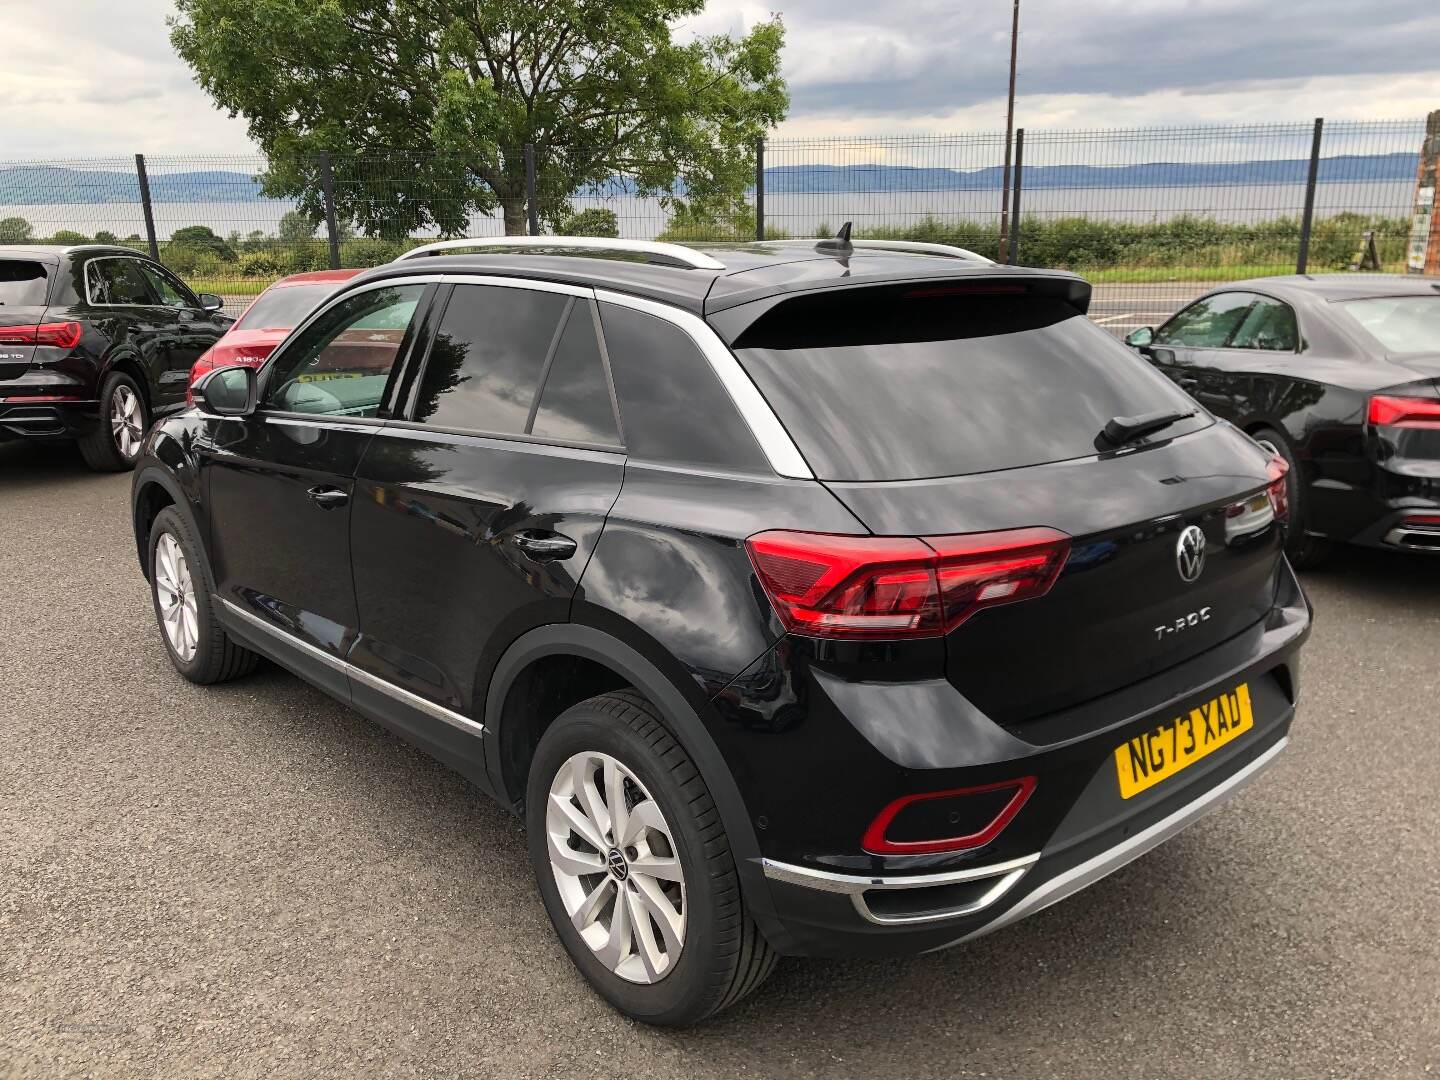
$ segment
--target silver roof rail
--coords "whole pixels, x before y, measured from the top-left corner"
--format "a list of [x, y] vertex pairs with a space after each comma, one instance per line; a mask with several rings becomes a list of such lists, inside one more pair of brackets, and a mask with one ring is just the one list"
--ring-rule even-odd
[[685, 246], [662, 242], [591, 237], [530, 236], [526, 235], [442, 240], [420, 246], [401, 255], [392, 261], [398, 262], [449, 251], [471, 249], [533, 249], [553, 250], [574, 249], [601, 252], [619, 252], [648, 254], [667, 259], [680, 266], [696, 269], [725, 270], [725, 265], [717, 260]]
[[[994, 265], [994, 261], [973, 251], [956, 246], [917, 241], [851, 238], [848, 242], [855, 249], [887, 250], [905, 253], [924, 254], [969, 260]], [[761, 242], [768, 246], [815, 246], [816, 240], [791, 239]]]

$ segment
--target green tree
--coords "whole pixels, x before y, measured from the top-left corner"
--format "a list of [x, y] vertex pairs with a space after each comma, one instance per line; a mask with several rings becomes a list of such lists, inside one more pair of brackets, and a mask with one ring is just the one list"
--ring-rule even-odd
[[89, 238], [75, 231], [66, 229], [56, 231], [52, 236], [51, 241], [56, 244], [67, 245], [75, 245], [89, 243]]
[[236, 259], [235, 252], [225, 240], [214, 232], [210, 227], [202, 225], [192, 225], [176, 230], [171, 236], [171, 246], [188, 247], [210, 252], [227, 262]]
[[0, 242], [9, 243], [25, 243], [31, 239], [33, 231], [31, 224], [24, 218], [16, 216], [0, 219]]
[[94, 239], [97, 244], [118, 244], [118, 238], [115, 233], [108, 230], [100, 230], [95, 233]]
[[[271, 159], [262, 181], [267, 195], [297, 199], [300, 211], [319, 221], [322, 201], [316, 154], [332, 151], [338, 209], [368, 234], [397, 238], [431, 227], [449, 235], [466, 232], [471, 215], [502, 208], [507, 233], [523, 233], [527, 225], [523, 145], [536, 146], [539, 215], [552, 222], [567, 213], [571, 193], [624, 175], [641, 194], [717, 208], [734, 206], [753, 175], [753, 141], [784, 117], [789, 101], [778, 64], [784, 30], [778, 17], [758, 24], [743, 38], [718, 35], [673, 42], [670, 27], [704, 10], [702, 0], [401, 0], [177, 0], [178, 15], [171, 20], [171, 41], [219, 106], [246, 119], [250, 135]], [[401, 161], [395, 146], [416, 151]]]
[[565, 236], [619, 237], [618, 219], [614, 211], [607, 208], [592, 207], [564, 215], [556, 224], [556, 233]]
[[281, 218], [278, 227], [278, 238], [282, 241], [289, 243], [313, 239], [317, 228], [317, 223], [316, 219], [299, 210], [287, 211]]

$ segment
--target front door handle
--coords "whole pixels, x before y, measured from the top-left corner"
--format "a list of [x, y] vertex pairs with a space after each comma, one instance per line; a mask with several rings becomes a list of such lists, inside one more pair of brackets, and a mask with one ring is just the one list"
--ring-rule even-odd
[[541, 563], [567, 559], [576, 553], [577, 545], [574, 540], [564, 535], [546, 530], [521, 530], [511, 535], [511, 541], [525, 557], [534, 562]]
[[309, 489], [307, 493], [310, 499], [317, 507], [327, 510], [341, 507], [347, 504], [349, 499], [349, 494], [342, 489], [321, 485]]

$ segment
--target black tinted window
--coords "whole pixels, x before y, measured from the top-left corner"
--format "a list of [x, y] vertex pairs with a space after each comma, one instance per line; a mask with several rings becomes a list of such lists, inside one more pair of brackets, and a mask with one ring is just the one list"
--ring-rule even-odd
[[1219, 294], [1201, 299], [1182, 311], [1162, 326], [1153, 339], [1154, 344], [1206, 348], [1223, 348], [1245, 319], [1256, 298], [1255, 294], [1232, 292]]
[[308, 285], [271, 287], [258, 297], [235, 324], [235, 329], [286, 329], [295, 327], [339, 287], [338, 282]]
[[517, 288], [456, 285], [447, 304], [423, 372], [414, 419], [440, 427], [507, 434], [525, 433], [544, 361], [555, 338], [569, 298], [563, 295]]
[[45, 266], [39, 262], [16, 260], [0, 260], [0, 304], [11, 307], [43, 306], [47, 303], [48, 289], [48, 279]]
[[155, 303], [137, 260], [122, 257], [93, 259], [87, 266], [87, 285], [90, 303], [112, 305], [149, 305]]
[[532, 431], [533, 435], [563, 441], [617, 445], [620, 441], [609, 389], [597, 340], [593, 310], [590, 302], [578, 301], [573, 307], [544, 382]]
[[1298, 345], [1297, 325], [1294, 311], [1289, 305], [1264, 297], [1258, 297], [1230, 339], [1229, 348], [1294, 352]]
[[627, 450], [633, 458], [745, 470], [767, 470], [768, 466], [751, 432], [696, 344], [685, 331], [662, 319], [618, 305], [601, 304], [605, 341], [619, 400]]
[[[1096, 437], [1109, 419], [1163, 409], [1193, 409], [1195, 403], [1058, 295], [1046, 295], [1042, 286], [1012, 286], [1003, 291], [973, 292], [970, 287], [906, 286], [830, 292], [781, 302], [735, 341], [736, 353], [820, 478], [847, 481], [903, 480], [1008, 469], [1096, 454]], [[1209, 422], [1200, 417], [1165, 429], [1168, 438]]]

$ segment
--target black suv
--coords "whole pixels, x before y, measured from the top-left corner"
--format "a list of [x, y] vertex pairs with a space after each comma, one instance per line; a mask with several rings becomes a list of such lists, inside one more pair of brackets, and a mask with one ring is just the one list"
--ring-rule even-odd
[[190, 366], [218, 339], [233, 320], [221, 315], [222, 299], [206, 293], [198, 297], [167, 268], [129, 248], [98, 245], [75, 246], [0, 246], [0, 441], [77, 442], [87, 464], [96, 470], [119, 471], [132, 467], [151, 418], [184, 407]]
[[186, 679], [207, 684], [245, 674], [263, 654], [420, 745], [526, 819], [537, 886], [561, 942], [592, 985], [627, 1014], [655, 1024], [692, 1023], [754, 990], [779, 955], [886, 955], [949, 947], [1008, 924], [1084, 887], [1176, 833], [1267, 768], [1287, 742], [1310, 610], [1284, 557], [1285, 467], [1235, 428], [1217, 420], [1085, 317], [1090, 288], [1072, 275], [997, 266], [961, 253], [836, 240], [697, 251], [660, 243], [515, 239], [462, 256], [429, 250], [358, 277], [300, 325], [259, 372], [222, 368], [196, 385], [197, 410], [156, 423], [134, 477], [134, 533], [169, 657]]

